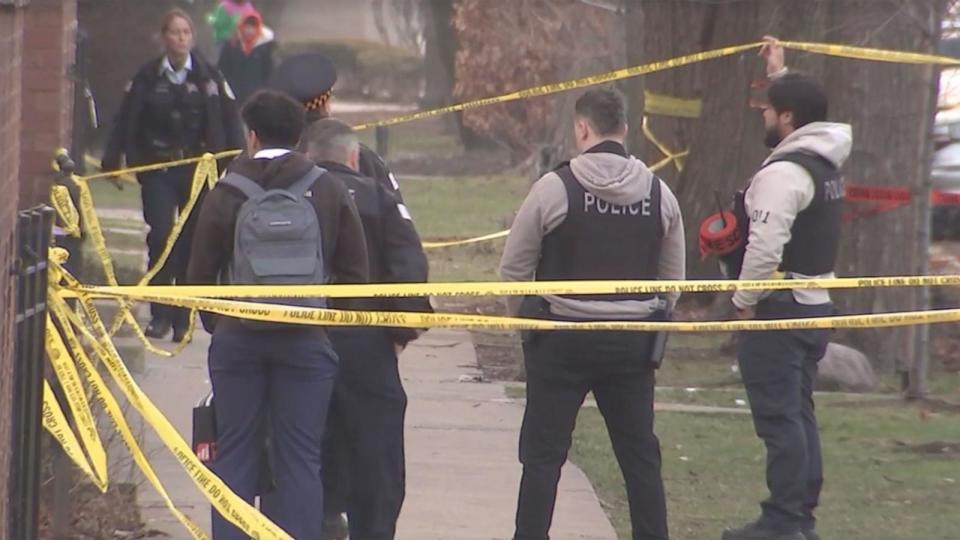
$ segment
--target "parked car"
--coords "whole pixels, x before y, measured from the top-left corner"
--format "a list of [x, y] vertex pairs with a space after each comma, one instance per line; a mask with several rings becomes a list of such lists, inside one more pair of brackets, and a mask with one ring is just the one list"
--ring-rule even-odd
[[[933, 136], [935, 147], [931, 171], [931, 182], [934, 190], [960, 194], [960, 68], [944, 68], [941, 73], [938, 101], [938, 112], [935, 118]], [[931, 228], [933, 240], [960, 240], [960, 206], [951, 205], [933, 207]], [[942, 40], [940, 53], [960, 59], [960, 38], [951, 38]]]

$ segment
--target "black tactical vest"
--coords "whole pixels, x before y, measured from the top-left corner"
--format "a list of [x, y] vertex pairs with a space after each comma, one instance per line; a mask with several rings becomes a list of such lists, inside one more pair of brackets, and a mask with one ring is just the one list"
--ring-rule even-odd
[[146, 93], [143, 114], [141, 118], [142, 147], [148, 154], [151, 160], [169, 160], [200, 155], [205, 151], [205, 132], [206, 88], [190, 76], [184, 84], [174, 84], [164, 75], [160, 75]]
[[822, 156], [796, 152], [776, 157], [766, 165], [784, 160], [801, 166], [809, 173], [814, 182], [815, 192], [813, 199], [808, 207], [799, 213], [791, 229], [791, 240], [784, 248], [780, 271], [808, 275], [820, 275], [833, 272], [838, 255], [844, 198], [844, 181], [839, 169], [831, 162]]
[[[541, 258], [536, 273], [537, 281], [572, 280], [655, 280], [658, 276], [660, 254], [664, 232], [661, 213], [661, 191], [660, 180], [654, 176], [650, 195], [632, 205], [622, 206], [607, 202], [586, 190], [574, 176], [568, 165], [555, 171], [563, 182], [567, 193], [568, 209], [565, 221], [543, 238]], [[569, 297], [581, 300], [648, 300], [654, 298], [654, 294], [626, 294], [622, 295], [575, 295]]]

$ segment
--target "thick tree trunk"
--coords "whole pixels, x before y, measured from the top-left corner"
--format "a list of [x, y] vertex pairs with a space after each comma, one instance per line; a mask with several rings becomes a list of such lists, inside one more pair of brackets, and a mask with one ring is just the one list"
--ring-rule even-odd
[[[916, 193], [922, 192], [931, 154], [930, 136], [936, 101], [931, 89], [938, 79], [932, 66], [918, 66], [831, 58], [827, 60], [825, 80], [830, 97], [832, 120], [853, 124], [854, 150], [845, 168], [847, 183], [909, 187]], [[838, 0], [831, 4], [832, 31], [827, 35], [828, 41], [874, 47], [932, 53], [936, 50], [944, 4], [937, 0], [906, 0], [890, 1]], [[844, 229], [838, 274], [848, 276], [903, 275], [915, 272], [917, 259], [928, 255], [917, 249], [916, 234], [917, 224], [927, 217], [918, 215], [920, 205], [916, 202], [893, 211], [848, 223]], [[883, 330], [854, 331], [849, 339], [875, 357], [880, 366], [904, 368], [909, 365], [911, 356], [910, 330]], [[905, 310], [914, 308], [913, 291], [909, 289], [862, 289], [834, 294], [844, 313], [868, 313]]]
[[420, 11], [424, 19], [425, 55], [424, 59], [425, 69], [424, 77], [425, 83], [425, 92], [421, 106], [426, 109], [447, 105], [451, 102], [454, 79], [456, 40], [452, 25], [453, 0], [423, 0]]

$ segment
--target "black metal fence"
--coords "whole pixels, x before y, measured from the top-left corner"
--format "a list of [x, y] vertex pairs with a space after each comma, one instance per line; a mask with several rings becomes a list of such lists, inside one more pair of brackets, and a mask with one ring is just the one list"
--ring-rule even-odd
[[14, 269], [16, 296], [15, 323], [15, 352], [12, 383], [13, 394], [12, 421], [12, 454], [11, 458], [9, 523], [11, 539], [33, 539], [39, 537], [39, 517], [41, 416], [44, 368], [45, 334], [47, 307], [48, 255], [55, 212], [50, 207], [42, 206], [18, 213], [16, 237], [16, 259]]

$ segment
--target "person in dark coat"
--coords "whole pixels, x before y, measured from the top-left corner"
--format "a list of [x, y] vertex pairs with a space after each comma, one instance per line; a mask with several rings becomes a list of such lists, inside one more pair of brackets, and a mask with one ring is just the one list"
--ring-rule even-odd
[[273, 57], [276, 47], [273, 31], [264, 25], [260, 13], [254, 12], [242, 20], [235, 35], [223, 45], [218, 63], [218, 67], [234, 91], [238, 101], [242, 103], [256, 91], [266, 87], [269, 81], [273, 68]]
[[[369, 540], [390, 540], [394, 537], [405, 494], [404, 422], [407, 399], [399, 374], [398, 354], [421, 333], [415, 329], [363, 327], [330, 330], [331, 341], [341, 360], [330, 411], [324, 457], [324, 481], [330, 496], [325, 515], [346, 511], [350, 537]], [[428, 262], [409, 211], [386, 187], [359, 173], [359, 143], [352, 127], [338, 120], [329, 118], [316, 121], [306, 129], [302, 143], [305, 154], [335, 177], [341, 179], [353, 195], [364, 226], [371, 283], [427, 282]], [[383, 299], [358, 299], [349, 308], [377, 311], [431, 312], [432, 308], [426, 296]]]
[[[176, 8], [164, 17], [161, 29], [166, 51], [163, 55], [144, 64], [129, 83], [104, 152], [101, 168], [106, 171], [119, 169], [124, 157], [128, 167], [200, 156], [206, 152], [217, 152], [240, 147], [244, 142], [234, 94], [220, 73], [194, 50], [194, 28], [190, 16]], [[139, 174], [144, 218], [150, 228], [147, 240], [150, 267], [154, 266], [163, 252], [176, 219], [176, 215], [190, 201], [194, 165], [185, 165]], [[167, 261], [151, 281], [151, 285], [168, 285], [182, 281], [185, 276], [194, 224], [192, 217], [182, 231]], [[163, 338], [173, 329], [173, 339], [180, 342], [185, 336], [189, 321], [187, 310], [154, 303], [151, 307], [152, 320], [144, 333], [153, 338]]]
[[[347, 361], [335, 389], [325, 450], [325, 537], [334, 540], [346, 538], [348, 525], [341, 516], [348, 513], [350, 537], [367, 539], [392, 538], [405, 493], [403, 431], [406, 397], [397, 370], [396, 356], [416, 334], [406, 330], [376, 330], [374, 338], [367, 340], [355, 338], [359, 333], [345, 333], [340, 340], [334, 335], [334, 348], [345, 358], [356, 358], [354, 362]], [[397, 180], [377, 152], [358, 142], [355, 162], [331, 159], [320, 148], [329, 144], [328, 139], [357, 139], [352, 131], [333, 137], [325, 129], [309, 127], [304, 141], [307, 150], [314, 141], [313, 157], [352, 187], [358, 205], [368, 209], [364, 220], [373, 282], [427, 281], [427, 265], [419, 239], [403, 200]], [[271, 80], [271, 87], [286, 93], [304, 105], [309, 126], [328, 120], [337, 73], [329, 58], [316, 54], [303, 54], [289, 58], [277, 67]], [[431, 311], [429, 300], [406, 298], [380, 308], [401, 311]], [[377, 223], [388, 224], [393, 221], [397, 226], [383, 227]], [[368, 494], [371, 504], [360, 504]], [[360, 427], [357, 422], [366, 415], [367, 419]]]

